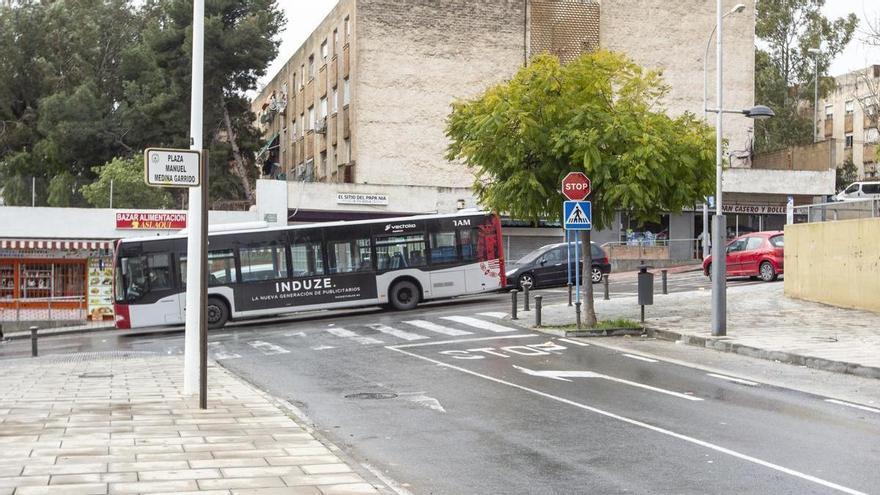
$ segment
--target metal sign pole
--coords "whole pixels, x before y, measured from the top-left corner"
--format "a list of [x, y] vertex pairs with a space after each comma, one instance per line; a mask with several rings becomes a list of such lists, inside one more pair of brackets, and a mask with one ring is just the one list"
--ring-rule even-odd
[[207, 275], [208, 214], [208, 160], [206, 154], [202, 152], [201, 159], [201, 186], [203, 190], [201, 197], [201, 222], [199, 236], [201, 245], [199, 277], [199, 398], [199, 409], [207, 409], [207, 346], [208, 342], [207, 327], [207, 286], [208, 279]]
[[567, 252], [567, 284], [571, 286], [571, 245], [569, 231], [565, 229], [565, 233]]
[[[202, 183], [199, 187], [189, 187], [187, 259], [187, 274], [184, 376], [184, 394], [195, 395], [199, 389], [199, 339], [205, 312], [201, 289], [205, 276], [202, 271], [206, 248], [202, 236], [205, 199], [203, 195], [207, 196], [206, 184]], [[193, 30], [190, 149], [201, 150], [203, 146], [204, 25], [204, 0], [193, 0]]]
[[576, 232], [573, 237], [575, 238], [575, 254], [576, 262], [575, 277], [575, 281], [576, 303], [580, 303], [580, 274], [581, 270], [580, 265], [580, 260], [579, 256], [580, 252], [579, 245], [579, 237]]

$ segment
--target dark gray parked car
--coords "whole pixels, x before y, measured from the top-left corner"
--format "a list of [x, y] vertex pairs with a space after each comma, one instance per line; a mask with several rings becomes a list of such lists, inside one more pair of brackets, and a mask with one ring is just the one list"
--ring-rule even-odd
[[[565, 243], [560, 243], [543, 246], [527, 254], [515, 262], [508, 263], [506, 275], [507, 279], [507, 285], [520, 288], [526, 285], [533, 287], [548, 287], [566, 285], [568, 281], [568, 257]], [[601, 282], [603, 274], [611, 273], [610, 264], [607, 256], [602, 248], [594, 243], [591, 245], [592, 267], [590, 277], [593, 283]], [[582, 261], [577, 264], [578, 270], [582, 270], [583, 265]], [[572, 281], [575, 275], [572, 271]], [[575, 265], [572, 261], [572, 269]]]

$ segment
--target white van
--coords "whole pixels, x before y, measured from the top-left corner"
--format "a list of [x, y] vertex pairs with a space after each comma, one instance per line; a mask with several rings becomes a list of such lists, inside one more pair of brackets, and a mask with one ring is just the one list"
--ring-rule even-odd
[[848, 201], [873, 198], [874, 199], [880, 199], [880, 182], [855, 182], [839, 193], [835, 196], [835, 200], [840, 201]]

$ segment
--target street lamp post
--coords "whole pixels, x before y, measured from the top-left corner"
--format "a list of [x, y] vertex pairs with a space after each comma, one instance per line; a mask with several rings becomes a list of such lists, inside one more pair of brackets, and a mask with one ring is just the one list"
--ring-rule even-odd
[[819, 55], [821, 54], [821, 50], [817, 48], [809, 48], [807, 52], [814, 55], [815, 74], [814, 83], [814, 118], [813, 122], [814, 126], [814, 143], [819, 141], [818, 120], [818, 88], [819, 66]]
[[706, 109], [706, 113], [711, 112], [716, 112], [716, 214], [713, 220], [712, 273], [712, 336], [726, 336], [726, 247], [725, 243], [726, 221], [722, 208], [723, 134], [723, 113], [741, 114], [754, 119], [766, 119], [774, 116], [774, 112], [768, 107], [759, 105], [747, 110], [725, 110], [723, 104], [723, 25], [722, 0], [717, 0], [716, 17], [717, 36], [716, 47], [716, 72], [717, 82], [716, 93], [717, 107], [713, 109]]
[[[704, 77], [703, 100], [704, 120], [708, 122], [708, 59], [710, 46], [716, 32], [720, 26], [720, 20], [730, 15], [743, 12], [747, 6], [741, 3], [736, 5], [729, 11], [722, 15], [718, 21], [714, 26], [708, 38], [703, 60], [703, 73]], [[703, 258], [709, 256], [709, 244], [708, 206], [704, 203], [703, 214]]]

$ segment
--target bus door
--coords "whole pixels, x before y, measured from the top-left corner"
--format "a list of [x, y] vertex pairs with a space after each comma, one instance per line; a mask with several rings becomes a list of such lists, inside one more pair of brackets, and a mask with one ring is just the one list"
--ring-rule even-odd
[[454, 227], [441, 224], [430, 230], [428, 235], [429, 243], [430, 285], [430, 297], [447, 297], [459, 295], [466, 291], [466, 284], [465, 267], [462, 263], [458, 236]]
[[139, 326], [147, 326], [179, 323], [183, 321], [183, 293], [174, 285], [175, 278], [171, 260], [172, 254], [168, 252], [149, 252], [130, 256], [122, 256], [120, 260], [121, 282], [125, 285], [122, 297], [129, 306], [129, 318]]

